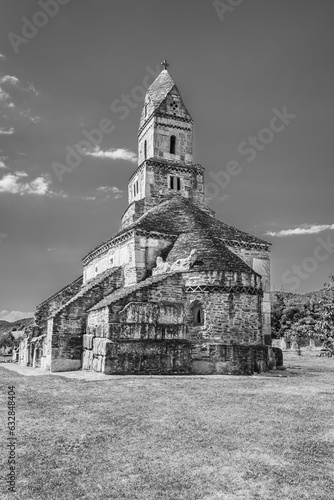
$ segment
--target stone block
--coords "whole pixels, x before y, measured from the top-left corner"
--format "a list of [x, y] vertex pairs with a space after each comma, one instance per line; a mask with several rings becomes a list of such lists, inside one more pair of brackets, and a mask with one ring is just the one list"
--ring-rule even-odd
[[51, 364], [51, 372], [76, 371], [81, 369], [81, 360], [79, 359], [73, 359], [59, 358], [57, 359], [52, 359]]
[[195, 374], [201, 374], [203, 375], [208, 374], [212, 374], [214, 371], [214, 364], [212, 361], [198, 360], [193, 360], [192, 365], [192, 372]]
[[225, 361], [225, 362], [220, 361], [222, 362], [216, 362], [215, 367], [215, 372], [218, 374], [228, 374], [230, 371], [230, 366], [229, 362]]
[[90, 370], [92, 369], [93, 355], [93, 351], [91, 350], [84, 350], [83, 355], [82, 369], [85, 370]]

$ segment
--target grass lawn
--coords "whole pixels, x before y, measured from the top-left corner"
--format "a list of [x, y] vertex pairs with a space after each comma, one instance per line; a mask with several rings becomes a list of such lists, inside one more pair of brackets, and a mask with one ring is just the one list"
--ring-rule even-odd
[[276, 376], [166, 377], [126, 377], [95, 382], [67, 379], [52, 375], [25, 377], [1, 367], [2, 479], [8, 472], [7, 455], [7, 387], [14, 384], [16, 393], [17, 479], [16, 493], [7, 492], [7, 487], [2, 480], [0, 499], [48, 500], [107, 499], [123, 500], [253, 500], [294, 499], [330, 500], [334, 498], [334, 358], [318, 358], [315, 351], [300, 356], [285, 353], [285, 363], [291, 370], [275, 372]]

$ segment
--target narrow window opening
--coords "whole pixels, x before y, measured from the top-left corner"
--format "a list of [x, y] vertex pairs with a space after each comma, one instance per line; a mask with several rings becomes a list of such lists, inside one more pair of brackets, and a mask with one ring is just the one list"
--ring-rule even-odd
[[181, 191], [181, 178], [176, 176], [170, 176], [169, 179], [169, 189], [174, 190]]
[[146, 161], [147, 158], [147, 142], [145, 139], [144, 146], [144, 157]]
[[146, 103], [144, 108], [145, 110], [145, 117], [147, 117], [147, 104]]
[[138, 194], [139, 190], [139, 185], [138, 180], [134, 182], [133, 187], [133, 191], [135, 197]]
[[170, 154], [175, 154], [176, 142], [176, 136], [172, 135], [170, 138]]
[[201, 307], [196, 307], [194, 310], [194, 323], [197, 325], [202, 325], [203, 323], [203, 312]]

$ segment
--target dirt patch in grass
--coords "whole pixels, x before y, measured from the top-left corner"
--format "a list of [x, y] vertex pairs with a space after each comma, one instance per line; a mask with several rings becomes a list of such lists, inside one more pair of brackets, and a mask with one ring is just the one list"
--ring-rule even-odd
[[[297, 360], [304, 370], [296, 377], [241, 377], [179, 378], [130, 377], [104, 382], [90, 382], [46, 376], [24, 377], [1, 368], [1, 419], [6, 422], [6, 397], [8, 385], [15, 385], [17, 410], [17, 493], [7, 493], [3, 486], [3, 499], [48, 500], [106, 499], [157, 500], [211, 500], [328, 499], [334, 497], [333, 467], [332, 463], [334, 435], [332, 386], [334, 381], [334, 370], [324, 370], [312, 375], [312, 370], [318, 367], [318, 361], [312, 366], [312, 355], [300, 362], [299, 355]], [[293, 367], [295, 360], [286, 356], [284, 363]], [[2, 453], [3, 471], [7, 470], [6, 453]], [[2, 436], [5, 451], [6, 431]]]

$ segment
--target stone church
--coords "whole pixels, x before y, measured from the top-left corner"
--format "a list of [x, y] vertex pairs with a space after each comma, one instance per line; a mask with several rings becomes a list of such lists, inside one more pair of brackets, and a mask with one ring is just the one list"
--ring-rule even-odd
[[91, 370], [111, 374], [249, 374], [268, 370], [273, 364], [270, 329], [270, 244], [218, 220], [205, 202], [204, 167], [193, 162], [193, 120], [166, 66], [147, 91], [138, 129], [138, 166], [128, 181], [128, 205], [122, 217], [119, 231], [91, 250], [83, 259], [83, 275], [38, 305], [34, 323], [20, 347], [19, 362], [48, 371]]

